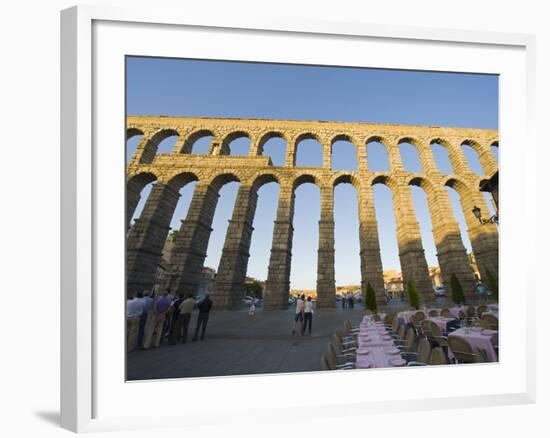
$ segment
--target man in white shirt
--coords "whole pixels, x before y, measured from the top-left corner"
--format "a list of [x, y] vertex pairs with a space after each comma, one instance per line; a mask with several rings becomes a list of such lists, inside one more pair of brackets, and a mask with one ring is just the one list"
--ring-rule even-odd
[[292, 334], [295, 334], [297, 321], [300, 321], [300, 329], [303, 333], [303, 319], [304, 307], [305, 307], [304, 303], [305, 295], [304, 295], [297, 297], [296, 306], [296, 311], [294, 319], [294, 323], [293, 327]]
[[143, 302], [143, 298], [132, 294], [132, 295], [128, 297], [127, 304], [127, 318], [131, 318], [140, 317], [143, 312], [143, 308], [145, 303]]
[[128, 297], [126, 309], [127, 313], [127, 352], [134, 350], [137, 346], [139, 326], [139, 323], [145, 304], [142, 297], [138, 297], [131, 293]]
[[311, 297], [308, 297], [307, 300], [304, 305], [304, 319], [302, 331], [303, 336], [309, 324], [309, 334], [311, 334], [312, 323], [313, 307], [313, 303]]

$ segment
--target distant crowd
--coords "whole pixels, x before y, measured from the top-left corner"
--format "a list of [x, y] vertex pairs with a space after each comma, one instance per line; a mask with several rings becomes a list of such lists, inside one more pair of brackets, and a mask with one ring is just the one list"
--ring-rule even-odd
[[355, 301], [354, 295], [350, 292], [347, 292], [347, 293], [342, 295], [342, 308], [354, 309]]
[[212, 301], [207, 293], [199, 302], [192, 294], [180, 293], [176, 296], [172, 295], [170, 289], [166, 288], [163, 293], [157, 296], [147, 291], [129, 295], [127, 301], [127, 351], [131, 351], [137, 348], [145, 350], [159, 347], [164, 340], [174, 345], [178, 343], [187, 341], [191, 316], [194, 310], [199, 311], [192, 341], [204, 340], [206, 329], [212, 305]]

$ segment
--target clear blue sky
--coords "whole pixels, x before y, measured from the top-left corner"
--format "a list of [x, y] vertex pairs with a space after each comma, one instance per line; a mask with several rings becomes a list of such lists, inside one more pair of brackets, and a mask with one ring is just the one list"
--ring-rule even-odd
[[[498, 129], [498, 77], [488, 75], [462, 74], [269, 64], [144, 58], [127, 58], [127, 114], [132, 115], [156, 115], [320, 120], [464, 127]], [[295, 229], [291, 278], [291, 288], [315, 288], [316, 274], [319, 209], [319, 189], [311, 184], [303, 184], [296, 193]], [[335, 193], [336, 285], [360, 283], [358, 226], [356, 193], [352, 186], [346, 184], [337, 186]], [[279, 186], [272, 182], [261, 189], [255, 218], [248, 275], [262, 279], [266, 279]], [[400, 270], [390, 190], [377, 184], [374, 191], [384, 269]], [[232, 183], [222, 187], [205, 264], [217, 269], [227, 227], [239, 184]], [[425, 193], [414, 186], [412, 192], [429, 266], [438, 265]], [[355, 169], [355, 148], [347, 142], [339, 142], [334, 147], [333, 164], [334, 169]], [[311, 140], [299, 145], [297, 165], [320, 165], [320, 146]], [[369, 168], [382, 171], [388, 162], [382, 145], [369, 145]], [[177, 228], [186, 214], [194, 185], [185, 186], [171, 226]], [[457, 194], [449, 188], [449, 194], [467, 249], [471, 248]], [[283, 140], [275, 139], [267, 143], [264, 153], [270, 155], [275, 163], [282, 163], [285, 145]], [[413, 146], [402, 146], [402, 157], [406, 168], [419, 170], [419, 161]], [[445, 148], [434, 147], [436, 163], [444, 173], [452, 173]], [[472, 148], [464, 148], [472, 170], [482, 173], [479, 161]], [[231, 154], [246, 154], [249, 140], [241, 139], [231, 144]], [[205, 137], [192, 148], [194, 153], [204, 153], [210, 140]], [[170, 152], [176, 138], [169, 138], [159, 146], [159, 152]], [[127, 158], [131, 156], [136, 146], [136, 138], [129, 141]], [[148, 194], [149, 187], [144, 190], [142, 201]], [[136, 212], [138, 216], [143, 205], [141, 201]]]

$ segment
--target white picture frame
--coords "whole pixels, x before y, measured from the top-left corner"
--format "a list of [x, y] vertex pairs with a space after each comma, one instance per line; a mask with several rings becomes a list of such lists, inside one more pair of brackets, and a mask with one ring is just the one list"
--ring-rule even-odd
[[[534, 267], [536, 226], [526, 228], [527, 209], [523, 205], [535, 206], [535, 144], [533, 136], [534, 104], [534, 37], [530, 35], [348, 23], [250, 17], [238, 14], [231, 16], [192, 16], [183, 11], [165, 11], [154, 8], [141, 10], [79, 5], [61, 12], [62, 157], [61, 194], [62, 307], [61, 336], [61, 426], [77, 432], [199, 424], [207, 419], [222, 425], [240, 412], [234, 398], [255, 399], [255, 407], [240, 413], [245, 417], [268, 421], [299, 408], [308, 417], [411, 410], [411, 400], [421, 401], [421, 409], [433, 409], [528, 403], [535, 402], [535, 360]], [[500, 170], [501, 363], [436, 369], [371, 370], [342, 373], [318, 373], [167, 380], [152, 382], [124, 382], [124, 339], [123, 246], [123, 225], [124, 201], [124, 111], [120, 111], [124, 93], [124, 74], [120, 75], [123, 54], [246, 60], [492, 73], [500, 75]], [[141, 396], [151, 399], [163, 397], [185, 389], [198, 404], [209, 403], [208, 413], [191, 408], [183, 421], [177, 407], [145, 416], [135, 401]], [[308, 400], [293, 401], [285, 396], [300, 378], [313, 389]], [[336, 387], [358, 388], [360, 383], [368, 385], [369, 391], [352, 391], [343, 398], [336, 394]], [[431, 378], [448, 383], [444, 387], [428, 383]], [[390, 377], [398, 392], [386, 391]], [[180, 43], [187, 38], [190, 48]], [[521, 226], [522, 233], [511, 232]], [[365, 51], [372, 55], [367, 62]]]

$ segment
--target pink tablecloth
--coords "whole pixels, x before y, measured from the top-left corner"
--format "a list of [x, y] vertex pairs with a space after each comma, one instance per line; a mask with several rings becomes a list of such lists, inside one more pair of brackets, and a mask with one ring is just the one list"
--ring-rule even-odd
[[356, 368], [380, 368], [402, 366], [407, 363], [400, 356], [399, 351], [381, 323], [377, 323], [373, 324], [367, 320], [364, 319], [360, 326], [360, 332], [358, 338], [358, 345], [356, 363]]
[[492, 362], [497, 362], [497, 355], [494, 346], [498, 344], [498, 331], [494, 330], [481, 329], [479, 328], [473, 327], [471, 328], [462, 328], [449, 334], [449, 338], [454, 336], [463, 338], [472, 346], [474, 350], [476, 349], [480, 350], [486, 354], [489, 361]]
[[439, 315], [439, 313], [440, 309], [430, 308], [420, 308], [422, 309], [414, 310], [410, 310], [402, 311], [397, 313], [397, 317], [403, 319], [405, 323], [407, 323], [411, 322], [411, 318], [415, 313], [419, 312], [423, 312], [426, 317], [427, 317], [430, 311], [433, 310], [437, 311]]
[[447, 332], [447, 322], [455, 320], [455, 318], [437, 317], [429, 317], [426, 319], [435, 322], [443, 332]]
[[464, 311], [462, 312], [466, 313], [467, 306], [460, 306], [458, 307], [453, 307], [449, 308], [450, 313], [454, 316], [452, 317], [458, 318], [459, 316], [459, 311]]

